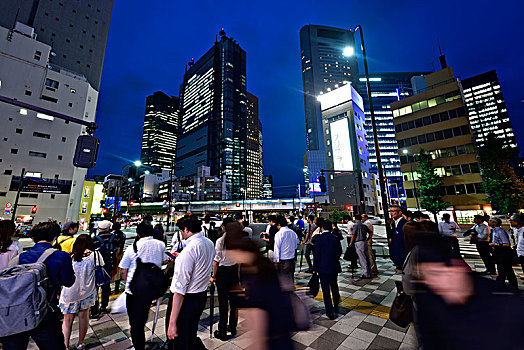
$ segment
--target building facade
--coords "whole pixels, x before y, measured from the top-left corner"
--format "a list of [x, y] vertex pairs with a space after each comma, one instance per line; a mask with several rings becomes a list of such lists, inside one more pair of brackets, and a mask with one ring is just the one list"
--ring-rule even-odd
[[[384, 175], [387, 182], [387, 189], [390, 199], [394, 203], [405, 203], [406, 198], [404, 188], [398, 153], [398, 146], [395, 137], [395, 128], [393, 124], [393, 115], [390, 107], [390, 103], [412, 95], [413, 91], [411, 84], [412, 77], [422, 75], [427, 73], [415, 72], [395, 72], [393, 73], [374, 73], [370, 75], [369, 79], [374, 108], [378, 139]], [[378, 174], [376, 153], [375, 150], [374, 137], [369, 108], [369, 101], [366, 86], [366, 78], [364, 74], [359, 74], [356, 84], [358, 92], [362, 97], [365, 109], [366, 118], [365, 129], [368, 143], [370, 170], [372, 174]]]
[[16, 20], [35, 29], [37, 40], [52, 47], [52, 53], [48, 63], [52, 66], [59, 66], [84, 76], [95, 90], [99, 90], [113, 4], [114, 0], [95, 1], [89, 0], [63, 1], [23, 0], [1, 0], [0, 5], [0, 26], [11, 29]]
[[306, 187], [312, 196], [319, 187], [318, 177], [321, 169], [326, 168], [322, 117], [320, 107], [317, 97], [322, 94], [352, 81], [358, 72], [356, 56], [350, 52], [354, 47], [353, 31], [349, 30], [317, 25], [306, 25], [300, 29], [300, 41], [302, 74], [306, 128], [307, 147], [305, 167], [307, 171], [307, 178]]
[[263, 178], [261, 192], [261, 198], [264, 199], [269, 199], [273, 198], [273, 182], [272, 175], [263, 175]]
[[[61, 222], [78, 219], [83, 184], [87, 169], [73, 167], [73, 159], [77, 137], [86, 133], [85, 127], [48, 115], [56, 113], [94, 123], [98, 93], [83, 76], [49, 65], [51, 47], [44, 43], [37, 41], [34, 29], [18, 22], [13, 30], [0, 27], [0, 67], [1, 97], [15, 100], [25, 104], [27, 108], [22, 108], [10, 103], [0, 102], [0, 118], [2, 126], [0, 136], [3, 143], [0, 154], [0, 200], [7, 203], [14, 203], [22, 172], [25, 168], [24, 185], [21, 189], [20, 200], [16, 213], [17, 220], [29, 215], [35, 222], [51, 220]], [[31, 211], [31, 205], [37, 206], [38, 210], [34, 216]], [[3, 219], [8, 219], [11, 215], [4, 212]]]
[[483, 209], [485, 195], [482, 189], [482, 181], [477, 160], [473, 134], [470, 127], [467, 113], [460, 89], [460, 84], [455, 78], [452, 68], [444, 66], [445, 68], [425, 76], [427, 90], [393, 103], [391, 107], [393, 114], [402, 172], [407, 193], [407, 208], [420, 208], [420, 203], [418, 199], [418, 179], [416, 155], [422, 148], [432, 156], [434, 166], [441, 177], [446, 193], [442, 200], [451, 203], [452, 209], [464, 215], [474, 214]]
[[515, 149], [518, 155], [517, 144], [499, 81], [495, 70], [493, 70], [482, 74], [462, 80], [462, 87], [467, 110], [472, 130], [475, 137], [475, 142], [477, 146], [482, 147], [488, 134], [493, 133], [502, 141], [505, 147]]
[[260, 198], [260, 194], [262, 182], [263, 168], [262, 139], [262, 125], [260, 122], [259, 117], [258, 98], [247, 91], [247, 116], [246, 120], [247, 136], [246, 144], [247, 148], [247, 178], [246, 197], [250, 199], [255, 199]]
[[168, 96], [159, 90], [152, 95], [147, 97], [146, 104], [141, 153], [141, 161], [144, 165], [148, 166], [157, 171], [174, 169], [178, 135], [179, 97]]
[[375, 212], [375, 199], [373, 195], [372, 178], [370, 171], [368, 144], [366, 139], [364, 106], [362, 98], [350, 83], [319, 96], [319, 101], [321, 105], [326, 165], [326, 177], [328, 185], [329, 201], [331, 205], [353, 205], [358, 213]]
[[80, 225], [81, 230], [88, 230], [88, 226], [92, 215], [98, 215], [103, 214], [103, 209], [100, 203], [105, 200], [104, 183], [99, 181], [91, 180], [85, 180], [83, 184], [83, 188], [82, 192], [80, 208], [78, 217], [78, 221]]
[[243, 198], [247, 183], [247, 130], [246, 126], [247, 110], [246, 71], [246, 53], [235, 40], [226, 36], [223, 29], [220, 33], [220, 40], [215, 42], [212, 48], [207, 52], [196, 62], [190, 62], [189, 67], [185, 74], [180, 92], [181, 104], [181, 120], [180, 137], [177, 147], [176, 175], [182, 177], [188, 177], [195, 176], [199, 167], [203, 165], [211, 168], [211, 175], [219, 178], [226, 177], [228, 198]]

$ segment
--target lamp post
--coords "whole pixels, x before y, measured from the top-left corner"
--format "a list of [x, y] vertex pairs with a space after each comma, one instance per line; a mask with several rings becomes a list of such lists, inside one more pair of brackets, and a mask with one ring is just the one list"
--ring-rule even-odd
[[[361, 25], [357, 25], [354, 31], [355, 34], [358, 29], [360, 31], [361, 45], [362, 54], [364, 59], [364, 63], [366, 82], [366, 87], [369, 103], [370, 112], [374, 139], [375, 150], [377, 161], [377, 167], [380, 185], [381, 193], [383, 194], [381, 197], [384, 214], [384, 218], [386, 221], [389, 217], [387, 208], [388, 208], [387, 198], [385, 194], [386, 189], [386, 185], [384, 180], [384, 176], [382, 168], [382, 162], [380, 152], [376, 123], [373, 104], [372, 100], [368, 69], [366, 52], [365, 49], [363, 31]], [[350, 47], [346, 47], [343, 52], [344, 56], [350, 56], [354, 54], [354, 49]]]
[[408, 161], [410, 164], [410, 171], [414, 188], [413, 191], [416, 201], [417, 206], [417, 210], [419, 210], [420, 206], [419, 203], [419, 199], [418, 199], [416, 183], [413, 170], [413, 163], [409, 161], [408, 153], [409, 153], [407, 149], [405, 149], [403, 150], [403, 154], [405, 154], [408, 159]]

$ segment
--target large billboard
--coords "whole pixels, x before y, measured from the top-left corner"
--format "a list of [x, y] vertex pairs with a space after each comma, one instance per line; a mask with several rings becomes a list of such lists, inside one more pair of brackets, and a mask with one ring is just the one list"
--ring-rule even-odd
[[333, 166], [335, 171], [352, 171], [354, 170], [349, 129], [348, 121], [347, 117], [330, 123], [330, 129], [332, 152]]
[[[32, 177], [24, 177], [23, 184], [21, 191], [22, 192], [50, 193], [55, 194], [69, 194], [71, 190], [72, 180], [51, 179]], [[18, 191], [20, 184], [20, 176], [12, 176], [10, 187], [10, 191]]]

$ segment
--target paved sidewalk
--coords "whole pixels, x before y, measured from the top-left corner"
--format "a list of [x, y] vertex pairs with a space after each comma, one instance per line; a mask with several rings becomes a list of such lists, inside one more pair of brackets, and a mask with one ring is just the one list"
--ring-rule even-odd
[[[343, 273], [339, 275], [339, 286], [342, 299], [340, 306], [341, 315], [336, 320], [330, 320], [326, 317], [321, 293], [310, 302], [313, 325], [310, 330], [292, 334], [296, 350], [313, 349], [325, 350], [338, 349], [344, 350], [353, 349], [404, 349], [417, 349], [417, 343], [413, 327], [400, 328], [388, 319], [390, 307], [396, 294], [394, 281], [401, 280], [401, 275], [395, 273], [395, 268], [388, 258], [376, 258], [380, 273], [377, 279], [357, 281], [352, 279], [352, 275], [347, 269], [347, 263], [343, 262]], [[86, 349], [107, 349], [114, 350], [132, 348], [127, 314], [112, 314], [103, 316], [100, 320], [91, 320], [86, 340]], [[238, 336], [226, 342], [210, 337], [209, 326], [209, 300], [208, 305], [202, 316], [199, 329], [199, 335], [208, 349], [249, 349], [252, 341], [243, 313], [239, 314]], [[166, 299], [160, 307], [158, 323], [155, 332], [154, 339], [158, 341], [166, 339], [164, 329], [167, 303]], [[303, 291], [311, 275], [297, 271], [295, 278], [298, 290]], [[483, 271], [484, 267], [480, 259], [465, 259], [475, 271]], [[150, 339], [155, 307], [152, 306], [149, 321], [146, 325], [146, 338]], [[215, 294], [213, 329], [217, 330], [218, 314], [218, 302]], [[76, 344], [77, 329], [78, 325], [75, 320], [71, 344]], [[358, 269], [353, 275], [358, 277], [361, 273]], [[37, 349], [33, 343], [28, 349]], [[521, 273], [520, 269], [515, 268], [515, 272]], [[519, 286], [524, 290], [524, 284]]]

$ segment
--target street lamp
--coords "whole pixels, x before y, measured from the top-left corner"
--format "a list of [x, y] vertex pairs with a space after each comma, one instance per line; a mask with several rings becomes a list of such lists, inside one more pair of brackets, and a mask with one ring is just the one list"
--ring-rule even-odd
[[[361, 25], [357, 25], [354, 31], [355, 34], [358, 29], [360, 31], [361, 45], [362, 54], [364, 59], [364, 64], [366, 80], [366, 88], [369, 102], [370, 114], [371, 118], [375, 149], [377, 161], [377, 167], [380, 185], [381, 192], [383, 195], [381, 196], [384, 215], [385, 220], [389, 218], [387, 207], [388, 208], [387, 198], [384, 194], [386, 193], [386, 184], [385, 184], [379, 145], [377, 129], [371, 93], [370, 82], [367, 62], [367, 58], [365, 50], [363, 31]], [[343, 51], [343, 56], [350, 56], [354, 54], [354, 49], [351, 47], [346, 47]]]
[[401, 152], [406, 155], [407, 159], [407, 160], [410, 164], [410, 171], [412, 179], [414, 189], [413, 190], [417, 205], [417, 211], [420, 208], [419, 201], [417, 193], [417, 189], [414, 175], [413, 168], [413, 163], [409, 161], [408, 153], [409, 153], [407, 149], [405, 149]]

